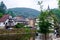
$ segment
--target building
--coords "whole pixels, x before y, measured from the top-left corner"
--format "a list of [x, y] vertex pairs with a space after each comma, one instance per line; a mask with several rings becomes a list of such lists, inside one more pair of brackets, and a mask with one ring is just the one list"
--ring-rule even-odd
[[12, 20], [12, 16], [9, 16], [9, 20], [8, 21], [5, 25], [6, 25], [6, 29], [8, 28], [12, 28], [16, 25], [13, 24], [15, 23], [13, 19]]
[[15, 23], [14, 22], [15, 26], [17, 23], [22, 23], [26, 25], [28, 25], [26, 19], [25, 18], [21, 16], [16, 16], [18, 17], [14, 17], [13, 19]]
[[9, 15], [8, 14], [4, 14], [6, 15], [2, 15], [4, 16], [0, 18], [0, 29], [5, 28], [6, 23], [8, 23], [9, 19]]
[[16, 22], [13, 24], [17, 25], [15, 24], [20, 23], [24, 24], [29, 27], [35, 27], [35, 20], [37, 19], [33, 18], [25, 18], [21, 16], [17, 16], [12, 19]]
[[36, 19], [34, 18], [25, 18], [21, 16], [17, 16], [13, 18], [11, 18], [13, 17], [7, 14], [5, 14], [5, 16], [4, 14], [2, 18], [0, 18], [0, 29], [5, 28], [12, 28], [18, 23], [26, 24], [24, 25], [30, 27], [35, 27], [35, 25]]
[[39, 19], [37, 17], [36, 20], [35, 25], [37, 30], [39, 30], [39, 25], [38, 27]]
[[28, 23], [28, 26], [32, 27], [36, 27], [35, 26], [36, 19], [34, 18], [28, 18], [26, 19]]

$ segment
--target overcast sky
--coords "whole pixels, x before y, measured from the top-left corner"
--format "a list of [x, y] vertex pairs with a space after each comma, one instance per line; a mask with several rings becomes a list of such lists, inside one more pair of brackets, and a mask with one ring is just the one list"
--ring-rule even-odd
[[[7, 8], [14, 8], [14, 7], [26, 7], [26, 8], [32, 8], [32, 9], [41, 10], [39, 8], [38, 2], [39, 0], [0, 0], [0, 2], [3, 1], [7, 7]], [[57, 8], [59, 6], [57, 5], [57, 0], [42, 0], [43, 1], [43, 9], [47, 9], [48, 5], [50, 6], [50, 8]], [[40, 0], [41, 1], [41, 0]]]

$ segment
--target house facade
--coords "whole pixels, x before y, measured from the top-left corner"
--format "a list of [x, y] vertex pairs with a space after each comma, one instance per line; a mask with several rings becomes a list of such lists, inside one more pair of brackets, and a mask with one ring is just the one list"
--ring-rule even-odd
[[36, 19], [34, 18], [25, 18], [21, 16], [18, 16], [13, 18], [14, 22], [14, 25], [18, 24], [16, 23], [20, 23], [24, 24], [29, 27], [35, 27], [35, 25]]
[[28, 18], [26, 19], [29, 27], [35, 27], [35, 25], [36, 19], [34, 18]]
[[27, 25], [27, 23], [26, 19], [21, 16], [18, 16], [13, 18], [14, 22], [14, 25], [18, 24], [16, 23], [21, 23]]
[[0, 29], [4, 29], [6, 24], [7, 22], [8, 24], [9, 19], [9, 15], [7, 13], [6, 15], [2, 15], [4, 16], [0, 18]]
[[34, 18], [25, 18], [21, 16], [19, 16], [12, 18], [13, 17], [7, 14], [5, 14], [5, 16], [4, 14], [2, 18], [0, 18], [0, 29], [10, 28], [14, 26], [18, 23], [20, 23], [24, 24], [29, 27], [35, 27], [35, 25], [36, 19]]

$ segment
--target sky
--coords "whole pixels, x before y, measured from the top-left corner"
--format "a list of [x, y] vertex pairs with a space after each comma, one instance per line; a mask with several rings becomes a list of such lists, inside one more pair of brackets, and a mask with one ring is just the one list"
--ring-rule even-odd
[[7, 8], [11, 8], [22, 7], [30, 8], [35, 9], [39, 11], [40, 10], [40, 6], [38, 5], [38, 1], [43, 1], [42, 6], [43, 4], [43, 9], [47, 9], [48, 6], [48, 4], [51, 9], [56, 8], [58, 7], [57, 2], [58, 4], [57, 0], [0, 0], [0, 2], [3, 1], [7, 7]]

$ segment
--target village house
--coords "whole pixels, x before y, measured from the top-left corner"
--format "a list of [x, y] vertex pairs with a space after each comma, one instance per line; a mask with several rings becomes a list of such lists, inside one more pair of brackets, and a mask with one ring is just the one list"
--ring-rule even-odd
[[4, 29], [11, 28], [16, 25], [14, 25], [14, 20], [12, 20], [12, 16], [8, 15], [10, 14], [7, 14], [3, 15], [0, 19], [0, 29]]
[[28, 26], [31, 27], [35, 27], [35, 25], [36, 19], [34, 18], [27, 18], [26, 21], [28, 22]]
[[13, 16], [9, 16], [9, 20], [8, 21], [5, 25], [6, 25], [6, 29], [10, 28], [14, 28], [15, 24], [14, 25], [15, 22], [12, 17]]
[[5, 27], [6, 23], [8, 23], [9, 19], [9, 15], [7, 13], [6, 15], [2, 15], [4, 16], [0, 18], [0, 29], [6, 28]]
[[15, 22], [14, 25], [18, 24], [16, 23], [21, 23], [27, 25], [28, 25], [26, 19], [24, 17], [20, 16], [17, 16], [13, 18], [14, 22]]
[[17, 16], [13, 18], [11, 18], [13, 17], [7, 14], [5, 14], [5, 16], [4, 14], [2, 18], [0, 18], [0, 29], [5, 28], [12, 28], [18, 23], [22, 23], [29, 27], [35, 27], [35, 25], [36, 19], [34, 18], [25, 18], [21, 16]]
[[14, 22], [15, 22], [14, 25], [16, 25], [18, 23], [22, 23], [29, 27], [35, 27], [35, 20], [37, 19], [33, 18], [25, 18], [21, 16], [17, 16], [13, 18]]

